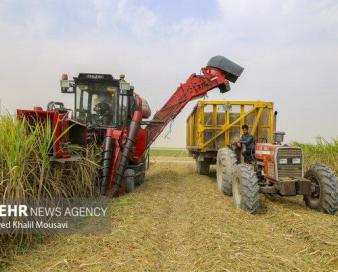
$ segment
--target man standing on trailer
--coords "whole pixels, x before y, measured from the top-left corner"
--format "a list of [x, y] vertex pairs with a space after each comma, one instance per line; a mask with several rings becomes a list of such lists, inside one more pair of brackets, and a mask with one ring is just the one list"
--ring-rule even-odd
[[249, 133], [249, 129], [248, 125], [244, 124], [242, 127], [243, 133], [241, 137], [239, 142], [237, 143], [237, 147], [242, 149], [242, 145], [245, 145], [245, 149], [242, 154], [244, 157], [245, 161], [247, 161], [249, 162], [253, 160], [255, 151], [255, 141], [253, 136]]

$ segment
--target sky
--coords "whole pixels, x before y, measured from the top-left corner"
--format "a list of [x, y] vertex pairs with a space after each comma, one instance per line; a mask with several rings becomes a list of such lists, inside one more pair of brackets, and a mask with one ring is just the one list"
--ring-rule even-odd
[[[223, 55], [244, 67], [244, 72], [228, 93], [220, 94], [218, 90], [211, 91], [205, 99], [212, 100], [256, 100], [273, 101], [278, 112], [277, 130], [286, 131], [286, 140], [312, 142], [319, 136], [330, 139], [338, 135], [338, 0], [255, 0], [212, 0], [208, 1], [178, 0], [169, 1], [137, 0], [49, 0], [44, 1], [26, 0], [0, 0], [0, 77], [1, 81], [0, 96], [1, 111], [14, 112], [16, 108], [31, 108], [37, 105], [45, 106], [51, 100], [64, 101], [69, 108], [73, 106], [73, 95], [60, 93], [59, 80], [62, 72], [75, 76], [80, 72], [110, 73], [117, 77], [124, 73], [137, 92], [148, 100], [153, 112], [159, 109], [182, 82], [206, 65], [209, 59], [216, 55]], [[154, 146], [185, 147], [185, 121], [197, 101], [192, 101], [157, 140]]]

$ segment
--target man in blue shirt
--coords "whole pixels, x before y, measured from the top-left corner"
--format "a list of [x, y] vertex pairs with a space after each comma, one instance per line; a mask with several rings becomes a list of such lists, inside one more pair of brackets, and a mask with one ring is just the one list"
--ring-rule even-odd
[[250, 134], [248, 128], [249, 130], [248, 125], [244, 124], [242, 127], [243, 133], [238, 144], [236, 145], [240, 148], [243, 146], [241, 145], [245, 145], [245, 149], [242, 154], [244, 157], [245, 161], [251, 161], [254, 159], [255, 149], [255, 142], [254, 137]]

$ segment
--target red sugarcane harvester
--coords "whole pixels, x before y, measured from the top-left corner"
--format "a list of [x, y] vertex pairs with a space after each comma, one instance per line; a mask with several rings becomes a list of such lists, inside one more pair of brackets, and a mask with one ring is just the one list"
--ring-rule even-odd
[[100, 191], [102, 195], [117, 196], [133, 190], [135, 185], [139, 185], [144, 181], [146, 158], [150, 146], [168, 124], [172, 120], [178, 115], [188, 102], [195, 98], [203, 96], [209, 91], [218, 87], [223, 94], [231, 89], [229, 82], [235, 82], [242, 72], [243, 68], [222, 56], [216, 56], [210, 59], [206, 67], [201, 69], [201, 75], [192, 74], [185, 83], [181, 84], [160, 110], [156, 112], [151, 121], [144, 121], [151, 116], [150, 108], [146, 100], [134, 92], [134, 87], [129, 84], [123, 75], [118, 79], [109, 74], [81, 73], [70, 81], [65, 73], [61, 78], [61, 93], [74, 93], [75, 106], [73, 111], [65, 108], [62, 102], [50, 102], [45, 111], [40, 107], [36, 107], [32, 110], [17, 110], [18, 118], [25, 118], [31, 122], [50, 122], [54, 133], [54, 141], [50, 156], [51, 160], [63, 162], [79, 159], [71, 154], [69, 147], [70, 143], [85, 146], [93, 141], [102, 146], [103, 155], [100, 182]]

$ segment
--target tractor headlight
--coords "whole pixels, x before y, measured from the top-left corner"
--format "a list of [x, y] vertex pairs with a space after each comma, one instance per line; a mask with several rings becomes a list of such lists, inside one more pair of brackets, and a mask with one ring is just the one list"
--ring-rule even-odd
[[282, 158], [280, 159], [279, 160], [279, 164], [287, 164], [287, 158]]
[[293, 164], [300, 164], [301, 162], [301, 158], [293, 158], [292, 161]]

